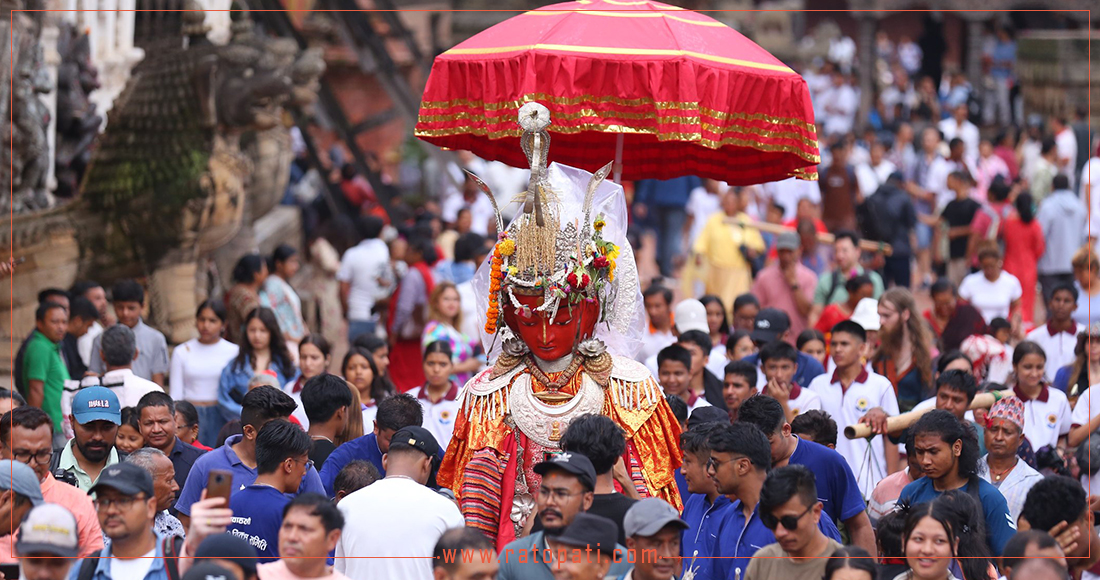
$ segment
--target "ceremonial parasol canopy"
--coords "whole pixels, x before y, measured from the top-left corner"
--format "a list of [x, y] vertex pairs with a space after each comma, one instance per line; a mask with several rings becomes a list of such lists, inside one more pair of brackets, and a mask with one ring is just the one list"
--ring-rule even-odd
[[480, 157], [522, 167], [529, 165], [519, 144], [518, 110], [525, 102], [538, 101], [552, 112], [550, 160], [593, 171], [615, 158], [622, 179], [666, 179], [692, 174], [742, 185], [781, 180], [795, 175], [813, 179], [820, 159], [809, 91], [802, 77], [740, 33], [705, 15], [654, 1], [582, 0], [556, 4], [523, 13], [484, 31], [436, 57], [426, 86], [415, 135], [441, 147], [470, 151]]

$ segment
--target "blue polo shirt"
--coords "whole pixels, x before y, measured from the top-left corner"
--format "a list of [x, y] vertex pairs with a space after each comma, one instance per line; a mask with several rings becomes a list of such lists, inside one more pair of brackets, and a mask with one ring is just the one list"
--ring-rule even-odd
[[[1016, 524], [1009, 510], [1006, 500], [995, 486], [979, 478], [978, 494], [986, 523], [986, 540], [992, 551], [994, 556], [1000, 556], [1006, 543], [1016, 532]], [[897, 502], [908, 501], [910, 505], [916, 505], [934, 500], [943, 493], [934, 489], [934, 483], [930, 478], [924, 477], [904, 486]], [[959, 489], [964, 493], [968, 492], [969, 483]]]
[[271, 486], [253, 484], [232, 495], [229, 503], [234, 514], [231, 525], [227, 527], [228, 532], [245, 540], [255, 549], [260, 563], [270, 562], [278, 559], [278, 539], [283, 517], [283, 510], [292, 499]]
[[[257, 475], [256, 470], [243, 464], [231, 446], [241, 441], [243, 436], [238, 434], [227, 439], [224, 445], [204, 454], [196, 460], [174, 507], [181, 513], [189, 517], [191, 504], [198, 502], [206, 486], [210, 470], [217, 469], [230, 471], [233, 475], [232, 488], [234, 494], [253, 484]], [[309, 492], [324, 494], [324, 488], [314, 467], [310, 467], [303, 479], [298, 491], [299, 494]]]
[[851, 468], [843, 457], [834, 450], [811, 441], [799, 439], [797, 447], [789, 460], [790, 464], [805, 465], [814, 475], [819, 500], [823, 503], [823, 511], [835, 521], [844, 521], [865, 511], [866, 506]]
[[674, 479], [679, 493], [680, 493], [682, 502], [686, 503], [689, 497], [692, 495], [688, 490], [687, 482], [682, 473], [681, 468], [677, 468], [674, 472]]
[[382, 464], [382, 458], [383, 454], [378, 446], [376, 434], [372, 432], [342, 444], [329, 454], [320, 472], [319, 476], [327, 497], [334, 497], [333, 485], [338, 474], [349, 462], [356, 460], [366, 460], [373, 464], [378, 470], [380, 477], [385, 477], [385, 471]]
[[[752, 556], [763, 547], [776, 542], [773, 532], [762, 523], [758, 513], [758, 505], [746, 522], [740, 499], [736, 500], [725, 511], [725, 517], [718, 531], [713, 557], [705, 560], [700, 564], [700, 574], [695, 578], [714, 580], [743, 580]], [[840, 534], [833, 522], [828, 518], [819, 518], [819, 529], [829, 538], [842, 542]]]
[[713, 555], [719, 527], [724, 520], [727, 511], [732, 503], [725, 495], [718, 495], [713, 504], [709, 503], [705, 494], [690, 494], [684, 504], [682, 519], [690, 526], [683, 531], [681, 545], [685, 568], [691, 562], [692, 558], [696, 558], [694, 566], [699, 566], [704, 559]]
[[[814, 378], [825, 373], [825, 369], [819, 361], [813, 357], [799, 351], [795, 374], [793, 375], [792, 382], [801, 385], [809, 385]], [[760, 366], [759, 359], [759, 353], [744, 357], [742, 360], [749, 362], [758, 367]]]

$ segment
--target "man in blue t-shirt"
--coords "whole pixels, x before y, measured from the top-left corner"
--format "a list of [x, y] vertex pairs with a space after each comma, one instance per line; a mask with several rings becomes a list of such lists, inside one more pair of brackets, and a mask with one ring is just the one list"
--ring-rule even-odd
[[253, 483], [231, 496], [229, 506], [233, 512], [232, 523], [228, 526], [227, 531], [249, 542], [256, 550], [259, 562], [267, 562], [279, 559], [278, 540], [285, 506], [291, 501], [289, 494], [296, 494], [306, 472], [313, 464], [308, 455], [313, 445], [310, 436], [299, 427], [286, 420], [279, 419], [267, 423], [261, 430], [257, 438], [256, 447], [257, 475]]
[[782, 406], [776, 399], [766, 395], [758, 395], [748, 399], [742, 404], [738, 420], [755, 425], [767, 434], [771, 450], [772, 467], [776, 468], [791, 464], [799, 464], [808, 467], [815, 475], [816, 490], [828, 518], [844, 523], [853, 544], [875, 554], [875, 536], [858, 485], [847, 461], [836, 451], [810, 441], [803, 440], [792, 434]]
[[680, 440], [683, 457], [682, 472], [686, 480], [689, 493], [684, 503], [682, 518], [689, 527], [682, 532], [681, 551], [685, 565], [701, 562], [713, 555], [719, 525], [722, 521], [732, 502], [726, 496], [719, 494], [714, 481], [707, 475], [707, 466], [710, 458], [709, 435], [720, 423], [704, 423], [693, 427], [681, 434]]
[[[707, 473], [716, 483], [718, 493], [739, 498], [730, 505], [718, 530], [714, 556], [696, 564], [699, 569], [696, 578], [712, 580], [738, 580], [744, 576], [751, 558], [758, 550], [776, 541], [773, 532], [764, 525], [757, 511], [761, 492], [771, 466], [770, 447], [767, 437], [754, 425], [740, 421], [729, 425], [717, 425], [708, 437], [711, 453]], [[818, 526], [826, 536], [841, 541], [840, 533], [829, 518], [820, 518]]]
[[986, 539], [994, 556], [1000, 556], [1008, 540], [1016, 531], [1016, 523], [1011, 516], [1006, 499], [995, 487], [978, 476], [979, 457], [976, 438], [972, 430], [947, 410], [935, 409], [924, 414], [910, 430], [913, 441], [913, 447], [924, 476], [904, 487], [897, 502], [907, 502], [912, 506], [934, 500], [945, 491], [957, 489], [975, 496], [984, 514], [986, 526]]
[[[421, 427], [423, 419], [423, 408], [417, 400], [408, 394], [401, 394], [387, 399], [379, 403], [373, 432], [347, 442], [335, 449], [327, 458], [320, 472], [320, 478], [328, 498], [336, 496], [333, 487], [337, 476], [344, 466], [355, 460], [366, 460], [373, 464], [378, 471], [380, 478], [384, 478], [386, 474], [382, 461], [383, 455], [388, 452], [390, 440], [395, 433], [403, 428], [412, 426]], [[434, 481], [429, 480], [429, 487], [434, 487]]]
[[[279, 389], [267, 385], [254, 388], [246, 394], [242, 402], [241, 420], [243, 433], [227, 439], [224, 445], [199, 457], [192, 467], [175, 507], [185, 528], [189, 528], [191, 505], [199, 500], [207, 484], [209, 472], [214, 469], [226, 470], [232, 473], [232, 493], [237, 493], [253, 483], [257, 476], [256, 444], [259, 431], [269, 422], [276, 419], [287, 419], [298, 405], [290, 396]], [[326, 495], [315, 467], [309, 466], [305, 471], [298, 493], [312, 492]]]

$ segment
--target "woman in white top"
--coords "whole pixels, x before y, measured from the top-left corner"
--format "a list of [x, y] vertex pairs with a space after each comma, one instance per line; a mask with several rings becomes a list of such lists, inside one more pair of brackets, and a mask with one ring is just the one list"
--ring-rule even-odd
[[239, 347], [223, 338], [227, 317], [226, 306], [219, 300], [207, 300], [198, 307], [196, 314], [196, 326], [199, 336], [178, 346], [173, 350], [169, 378], [169, 394], [175, 400], [186, 400], [194, 405], [199, 417], [199, 439], [205, 446], [216, 447], [218, 431], [224, 422], [217, 408], [218, 390], [222, 369], [238, 355]]
[[1023, 292], [1019, 279], [1003, 270], [1003, 261], [1000, 249], [995, 244], [989, 243], [977, 253], [981, 271], [965, 276], [959, 288], [959, 296], [971, 303], [982, 315], [987, 325], [995, 318], [1000, 317], [1011, 320], [1013, 314], [1017, 313]]
[[378, 402], [387, 396], [387, 392], [378, 379], [379, 375], [372, 354], [362, 347], [352, 346], [344, 357], [341, 369], [342, 375], [352, 388], [358, 392], [362, 414], [364, 434], [373, 432]]
[[300, 373], [297, 379], [286, 384], [282, 389], [294, 399], [297, 406], [292, 415], [301, 423], [303, 429], [308, 430], [309, 424], [301, 399], [301, 392], [305, 384], [309, 379], [327, 372], [331, 363], [331, 348], [329, 343], [321, 334], [311, 334], [304, 337], [298, 347], [298, 353]]
[[1056, 446], [1060, 444], [1064, 446], [1071, 427], [1071, 412], [1067, 396], [1064, 392], [1048, 386], [1045, 380], [1046, 355], [1042, 348], [1036, 343], [1024, 340], [1015, 347], [1012, 359], [1015, 382], [1013, 388], [1016, 394], [1024, 403], [1024, 433], [1036, 453], [1046, 445]]

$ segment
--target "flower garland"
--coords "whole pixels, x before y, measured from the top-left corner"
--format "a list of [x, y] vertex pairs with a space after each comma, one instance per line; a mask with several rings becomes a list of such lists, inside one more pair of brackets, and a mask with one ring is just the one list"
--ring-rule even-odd
[[[620, 251], [618, 246], [602, 238], [602, 231], [606, 224], [605, 217], [601, 213], [593, 222], [593, 235], [591, 240], [570, 257], [570, 264], [563, 270], [545, 280], [540, 279], [533, 284], [514, 282], [526, 287], [536, 287], [546, 283], [552, 298], [534, 310], [542, 312], [552, 309], [555, 313], [558, 301], [564, 299], [573, 305], [582, 301], [595, 302], [606, 285], [614, 281], [616, 266]], [[502, 232], [498, 237], [491, 260], [489, 298], [485, 329], [488, 334], [495, 334], [499, 326], [500, 308], [500, 295], [504, 280], [515, 277], [517, 268], [513, 265], [504, 267], [504, 259], [515, 254], [516, 243], [507, 232]], [[511, 295], [512, 304], [523, 317], [530, 317], [533, 313], [530, 308], [522, 305]]]
[[504, 275], [502, 271], [504, 257], [513, 255], [515, 251], [515, 241], [509, 238], [507, 232], [502, 232], [499, 236], [499, 240], [495, 247], [491, 261], [489, 301], [487, 312], [485, 330], [489, 334], [495, 334], [498, 328], [500, 311], [499, 306], [499, 296]]

